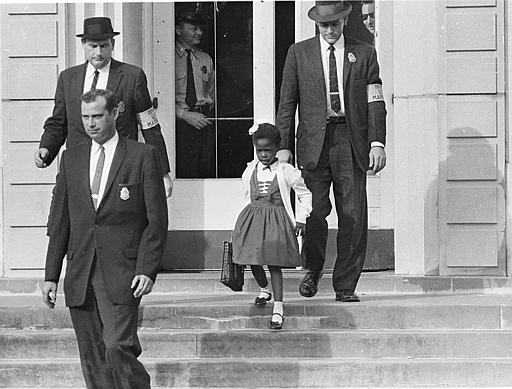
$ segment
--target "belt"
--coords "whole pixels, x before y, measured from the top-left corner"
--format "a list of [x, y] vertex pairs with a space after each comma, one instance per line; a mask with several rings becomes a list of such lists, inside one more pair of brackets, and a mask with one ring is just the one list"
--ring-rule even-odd
[[346, 116], [329, 116], [331, 117], [327, 117], [327, 123], [330, 124], [342, 123], [346, 123]]

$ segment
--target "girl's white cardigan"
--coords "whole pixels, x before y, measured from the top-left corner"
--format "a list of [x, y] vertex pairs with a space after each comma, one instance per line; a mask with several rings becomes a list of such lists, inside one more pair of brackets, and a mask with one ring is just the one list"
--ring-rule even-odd
[[[280, 193], [286, 210], [294, 226], [296, 221], [304, 224], [312, 211], [312, 194], [307, 188], [301, 175], [301, 171], [288, 163], [279, 161], [276, 172]], [[246, 205], [250, 202], [250, 183], [252, 175], [259, 161], [256, 159], [247, 164], [247, 167], [242, 175], [242, 181], [245, 198], [247, 202]], [[290, 189], [293, 188], [297, 196], [298, 200], [296, 203], [296, 217], [294, 215], [290, 199]]]

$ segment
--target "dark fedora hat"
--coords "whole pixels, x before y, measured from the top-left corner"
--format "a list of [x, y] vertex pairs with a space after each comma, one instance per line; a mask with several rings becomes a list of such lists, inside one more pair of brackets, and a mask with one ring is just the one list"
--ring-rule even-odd
[[83, 34], [78, 34], [75, 36], [86, 39], [99, 40], [107, 39], [120, 34], [121, 33], [113, 31], [113, 30], [110, 18], [106, 17], [92, 17], [84, 20]]
[[347, 1], [316, 1], [315, 6], [311, 8], [308, 12], [309, 18], [317, 22], [327, 22], [340, 19], [347, 15], [351, 12], [352, 8], [351, 4]]

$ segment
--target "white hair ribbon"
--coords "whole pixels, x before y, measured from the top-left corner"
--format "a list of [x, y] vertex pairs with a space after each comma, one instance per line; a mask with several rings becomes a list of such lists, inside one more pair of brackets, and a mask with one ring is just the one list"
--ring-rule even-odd
[[257, 131], [260, 124], [269, 123], [270, 125], [271, 121], [267, 119], [256, 119], [252, 127], [249, 128], [248, 132], [251, 136]]

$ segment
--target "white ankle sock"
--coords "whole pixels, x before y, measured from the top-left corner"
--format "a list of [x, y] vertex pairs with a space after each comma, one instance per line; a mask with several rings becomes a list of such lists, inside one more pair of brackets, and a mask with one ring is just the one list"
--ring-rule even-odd
[[271, 290], [269, 286], [267, 285], [268, 286], [264, 288], [260, 288], [260, 294], [257, 296], [260, 298], [268, 298], [271, 294]]
[[[275, 301], [274, 304], [273, 308], [273, 312], [272, 321], [277, 322], [282, 322], [282, 317], [284, 315], [283, 302], [281, 301]], [[274, 314], [279, 314], [282, 316], [277, 315]]]

